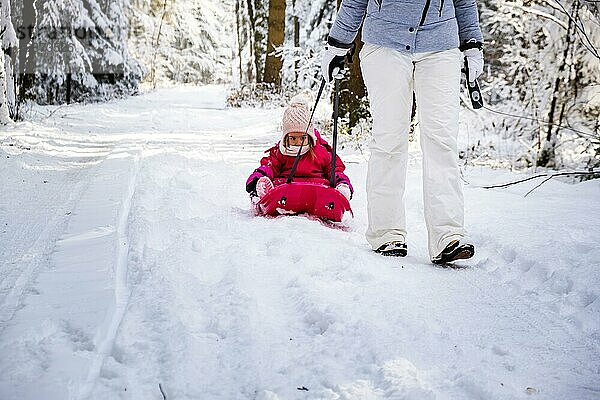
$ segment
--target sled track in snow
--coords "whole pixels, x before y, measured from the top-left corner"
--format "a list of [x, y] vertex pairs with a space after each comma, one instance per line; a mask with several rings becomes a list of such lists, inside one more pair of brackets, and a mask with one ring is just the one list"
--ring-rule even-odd
[[105, 320], [105, 325], [100, 328], [101, 335], [95, 341], [97, 344], [97, 351], [91, 365], [86, 379], [81, 388], [79, 399], [85, 399], [89, 397], [99, 376], [106, 357], [111, 354], [118, 330], [127, 308], [130, 293], [127, 283], [127, 265], [129, 249], [128, 224], [132, 201], [135, 190], [137, 177], [140, 167], [141, 153], [134, 156], [131, 176], [128, 184], [127, 191], [122, 202], [117, 229], [117, 236], [116, 241], [117, 253], [114, 265], [114, 274], [115, 278], [114, 285], [115, 295], [114, 302], [114, 308], [110, 320]]

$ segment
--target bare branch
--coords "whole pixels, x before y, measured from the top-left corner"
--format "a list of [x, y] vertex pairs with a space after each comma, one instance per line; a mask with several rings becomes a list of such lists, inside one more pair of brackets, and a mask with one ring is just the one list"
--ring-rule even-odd
[[535, 190], [540, 187], [545, 183], [553, 178], [555, 176], [549, 176], [540, 183], [530, 190], [523, 196], [526, 197]]
[[530, 177], [515, 181], [503, 184], [496, 185], [482, 186], [483, 189], [502, 188], [521, 183], [542, 177], [548, 177], [548, 178], [528, 192], [525, 196], [530, 193], [537, 188], [547, 181], [555, 177], [561, 176], [576, 175], [584, 176], [585, 175], [596, 175], [598, 176], [591, 179], [596, 179], [600, 178], [600, 171], [578, 171], [576, 172], [564, 172], [552, 174], [544, 173], [545, 174], [540, 174]]
[[512, 117], [518, 119], [524, 119], [534, 121], [542, 124], [546, 124], [572, 131], [578, 134], [582, 137], [589, 137], [594, 138], [597, 136], [592, 133], [585, 132], [563, 125], [549, 122], [541, 119], [528, 116], [524, 115], [517, 115], [509, 113], [496, 110], [484, 105], [483, 108], [494, 113], [501, 115]]
[[581, 18], [574, 18], [569, 11], [567, 11], [564, 5], [558, 0], [552, 0], [557, 3], [567, 17], [574, 23], [579, 35], [583, 45], [591, 54], [600, 59], [600, 55], [597, 48], [594, 45], [592, 41], [589, 37], [581, 23]]
[[525, 12], [533, 14], [541, 17], [546, 18], [556, 23], [566, 30], [567, 28], [567, 24], [556, 17], [540, 10], [537, 10], [533, 8], [514, 4], [507, 3], [506, 5], [509, 7], [519, 9]]
[[166, 400], [167, 398], [165, 393], [162, 387], [161, 383], [159, 383], [159, 389], [161, 394], [163, 398], [163, 400]]

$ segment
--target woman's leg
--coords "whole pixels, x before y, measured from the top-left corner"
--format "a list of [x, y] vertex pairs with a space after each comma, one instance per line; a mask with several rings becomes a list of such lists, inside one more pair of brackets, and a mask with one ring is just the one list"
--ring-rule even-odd
[[394, 50], [366, 43], [361, 52], [361, 67], [368, 94], [373, 122], [373, 139], [370, 146], [371, 154], [368, 165], [367, 181], [368, 223], [366, 238], [375, 251], [386, 242], [396, 241], [405, 242], [406, 232], [406, 224], [404, 198], [408, 152], [408, 136], [412, 103], [412, 88], [413, 64], [409, 55], [404, 55]]
[[457, 140], [459, 123], [459, 106], [460, 72], [462, 57], [458, 48], [440, 52], [419, 54], [416, 58], [415, 69], [415, 89], [419, 121], [421, 146], [423, 154], [423, 182], [424, 212], [428, 231], [429, 253], [431, 258], [436, 257], [452, 240], [460, 240], [464, 235], [464, 202], [458, 162]]

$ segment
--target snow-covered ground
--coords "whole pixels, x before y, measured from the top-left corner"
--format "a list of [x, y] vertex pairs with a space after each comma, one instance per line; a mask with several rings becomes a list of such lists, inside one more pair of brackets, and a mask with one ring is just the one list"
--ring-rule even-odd
[[37, 109], [36, 122], [22, 123], [0, 130], [0, 399], [164, 399], [242, 399], [600, 399], [600, 185], [597, 180], [575, 185], [552, 180], [525, 198], [535, 181], [496, 191], [481, 189], [481, 185], [515, 179], [515, 174], [481, 168], [464, 168], [467, 226], [478, 249], [475, 258], [454, 269], [436, 268], [428, 262], [420, 189], [420, 155], [411, 151], [408, 187], [409, 256], [403, 259], [384, 258], [371, 252], [362, 235], [366, 227], [365, 156], [342, 153], [357, 191], [352, 202], [356, 219], [346, 221], [349, 229], [334, 229], [300, 216], [272, 219], [252, 217], [243, 185], [265, 148], [276, 140], [281, 109], [226, 109], [224, 87], [170, 89], [107, 104]]

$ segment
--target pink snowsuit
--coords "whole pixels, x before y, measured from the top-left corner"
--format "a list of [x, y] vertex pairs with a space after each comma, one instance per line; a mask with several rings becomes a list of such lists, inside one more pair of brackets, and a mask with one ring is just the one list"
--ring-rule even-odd
[[[301, 181], [313, 181], [317, 182], [328, 183], [330, 178], [332, 150], [330, 146], [321, 136], [319, 132], [315, 128], [314, 132], [317, 139], [315, 145], [311, 150], [300, 157], [294, 176], [294, 180]], [[247, 189], [262, 176], [267, 176], [272, 180], [275, 186], [284, 183], [290, 174], [293, 165], [296, 157], [281, 154], [279, 143], [264, 152], [269, 154], [261, 159], [261, 166], [256, 169], [249, 177], [246, 183]], [[336, 186], [342, 183], [347, 184], [353, 194], [353, 188], [348, 177], [344, 174], [345, 166], [341, 159], [336, 154], [335, 181]]]

